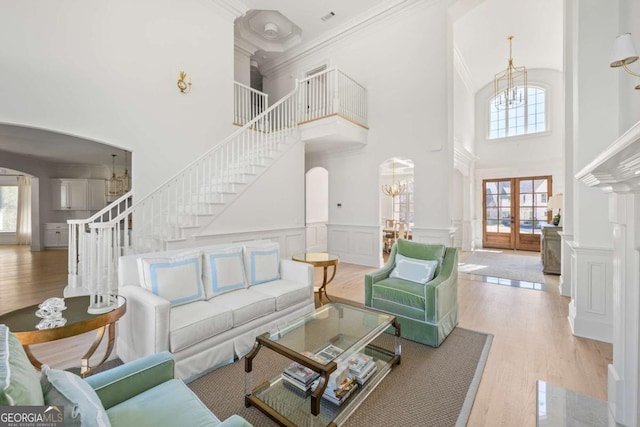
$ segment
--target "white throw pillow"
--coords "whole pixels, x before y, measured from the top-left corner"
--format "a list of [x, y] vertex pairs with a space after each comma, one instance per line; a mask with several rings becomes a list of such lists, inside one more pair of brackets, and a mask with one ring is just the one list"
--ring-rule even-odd
[[203, 264], [205, 297], [207, 300], [217, 295], [237, 289], [246, 288], [246, 282], [243, 259], [243, 251], [241, 246], [227, 249], [215, 251], [207, 251], [203, 252]]
[[279, 243], [268, 243], [260, 246], [245, 246], [245, 252], [244, 256], [247, 278], [250, 286], [271, 281], [280, 279], [279, 264], [280, 264]]
[[175, 306], [204, 299], [204, 294], [202, 280], [201, 255], [199, 251], [170, 256], [151, 256], [138, 258], [138, 267], [142, 286], [153, 293], [170, 301], [171, 305]]
[[434, 260], [424, 260], [406, 257], [397, 253], [395, 260], [395, 266], [390, 275], [391, 278], [398, 278], [416, 283], [425, 284], [433, 279], [436, 269], [438, 265], [438, 261]]

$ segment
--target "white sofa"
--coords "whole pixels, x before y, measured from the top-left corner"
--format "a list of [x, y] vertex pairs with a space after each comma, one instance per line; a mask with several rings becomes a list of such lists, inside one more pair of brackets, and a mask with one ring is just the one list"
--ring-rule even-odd
[[313, 269], [311, 265], [280, 258], [278, 244], [264, 240], [124, 256], [119, 259], [119, 293], [127, 299], [127, 312], [118, 323], [117, 355], [125, 362], [163, 351], [171, 351], [176, 361], [176, 376], [188, 381], [215, 367], [231, 362], [249, 352], [259, 334], [276, 329], [293, 320], [314, 310]]

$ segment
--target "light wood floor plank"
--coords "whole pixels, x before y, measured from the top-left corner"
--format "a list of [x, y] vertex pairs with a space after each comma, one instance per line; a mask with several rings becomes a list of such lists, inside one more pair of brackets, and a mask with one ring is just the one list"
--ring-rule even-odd
[[[459, 282], [459, 297], [460, 313], [459, 326], [492, 334], [494, 338], [490, 353], [469, 421], [468, 426], [535, 426], [535, 384], [538, 379], [603, 400], [607, 394], [607, 366], [612, 360], [612, 348], [610, 344], [572, 336], [567, 318], [569, 299], [554, 292], [546, 292], [489, 284], [461, 278]], [[29, 252], [28, 247], [0, 246], [0, 313], [38, 303], [51, 296], [61, 296], [67, 279], [66, 251]], [[78, 364], [78, 360], [91, 343], [94, 335], [90, 333], [77, 337], [41, 345], [33, 352], [52, 366], [64, 368]], [[364, 274], [374, 268], [341, 263], [334, 280], [328, 287], [328, 296], [360, 304], [364, 303]], [[315, 269], [315, 283], [320, 284], [322, 280], [321, 269]]]

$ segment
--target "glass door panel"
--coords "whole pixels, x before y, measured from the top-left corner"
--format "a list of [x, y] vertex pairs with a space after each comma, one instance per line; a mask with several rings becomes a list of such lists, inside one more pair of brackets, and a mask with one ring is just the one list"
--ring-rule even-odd
[[547, 210], [547, 204], [551, 189], [551, 176], [543, 177], [514, 178], [490, 180], [483, 181], [484, 191], [484, 216], [483, 246], [488, 247], [530, 250], [539, 250], [541, 229], [550, 221], [550, 214]]
[[484, 221], [483, 244], [486, 247], [507, 247], [513, 244], [514, 237], [513, 228], [513, 197], [512, 192], [513, 184], [511, 179], [505, 180], [488, 180], [484, 181], [484, 210], [485, 214]]

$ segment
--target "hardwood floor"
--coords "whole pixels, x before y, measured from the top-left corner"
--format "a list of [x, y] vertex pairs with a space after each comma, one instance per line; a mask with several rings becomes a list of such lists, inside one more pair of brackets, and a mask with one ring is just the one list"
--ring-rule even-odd
[[[612, 348], [610, 344], [572, 336], [567, 319], [569, 299], [554, 292], [547, 292], [496, 285], [459, 278], [460, 327], [494, 334], [493, 343], [467, 426], [535, 426], [536, 380], [542, 380], [598, 399], [607, 400], [607, 366], [612, 360]], [[67, 279], [66, 251], [29, 252], [28, 248], [13, 246], [0, 246], [0, 313], [37, 303], [51, 296], [61, 296]], [[328, 287], [330, 297], [362, 304], [364, 300], [364, 274], [375, 269], [341, 262], [334, 280]], [[76, 339], [72, 338], [43, 345], [35, 353], [53, 366], [65, 368], [74, 365], [93, 338], [90, 333]], [[315, 282], [321, 284], [321, 269], [315, 269]]]

